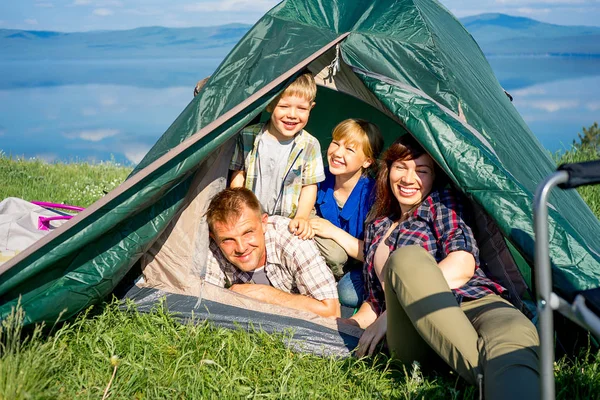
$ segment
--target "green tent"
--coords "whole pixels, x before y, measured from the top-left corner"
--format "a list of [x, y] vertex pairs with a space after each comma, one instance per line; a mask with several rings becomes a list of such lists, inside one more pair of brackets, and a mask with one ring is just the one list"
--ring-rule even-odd
[[[127, 181], [75, 218], [0, 267], [0, 314], [5, 316], [20, 299], [28, 323], [68, 318], [109, 295], [128, 274], [138, 275], [138, 266], [144, 269], [144, 276], [127, 294], [144, 307], [150, 307], [161, 295], [171, 296], [175, 308], [186, 311], [213, 307], [209, 317], [226, 324], [230, 314], [241, 320], [268, 320], [270, 315], [278, 315], [273, 324], [301, 326], [308, 316], [263, 309], [259, 304], [253, 311], [223, 291], [202, 282], [207, 232], [202, 216], [208, 198], [226, 185], [227, 167], [236, 133], [247, 124], [263, 117], [266, 104], [305, 68], [314, 73], [319, 86], [316, 105], [307, 128], [326, 148], [333, 125], [345, 118], [362, 117], [379, 124], [388, 144], [406, 131], [415, 136], [458, 187], [496, 222], [514, 256], [520, 260], [520, 272], [530, 285], [534, 247], [532, 201], [535, 188], [556, 166], [525, 124], [499, 84], [478, 45], [453, 15], [435, 0], [384, 0], [375, 2], [332, 0], [285, 0], [268, 12], [240, 41], [208, 80], [207, 84], [167, 130]], [[570, 299], [575, 292], [600, 286], [600, 224], [576, 192], [559, 191], [550, 200], [550, 248], [555, 290]], [[336, 328], [314, 322], [331, 334]]]

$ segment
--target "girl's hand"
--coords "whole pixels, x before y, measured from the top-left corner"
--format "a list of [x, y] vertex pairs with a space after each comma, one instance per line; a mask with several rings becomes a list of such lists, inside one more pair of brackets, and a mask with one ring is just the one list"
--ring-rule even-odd
[[334, 235], [335, 227], [331, 222], [325, 219], [321, 218], [311, 218], [309, 222], [314, 234], [320, 237], [332, 239]]
[[295, 218], [290, 221], [288, 227], [289, 231], [293, 234], [299, 237], [300, 239], [305, 240], [313, 238], [316, 235], [310, 225], [309, 221], [303, 218]]
[[385, 336], [387, 331], [387, 316], [385, 312], [379, 316], [375, 322], [366, 328], [359, 340], [359, 344], [355, 350], [355, 355], [360, 358], [366, 355], [372, 355], [374, 352], [377, 346]]

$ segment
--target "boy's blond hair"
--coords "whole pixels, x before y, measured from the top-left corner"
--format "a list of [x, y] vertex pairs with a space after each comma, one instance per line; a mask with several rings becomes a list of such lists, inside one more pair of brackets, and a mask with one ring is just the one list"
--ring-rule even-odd
[[346, 119], [338, 124], [334, 129], [332, 135], [333, 140], [338, 141], [342, 140], [348, 144], [352, 144], [361, 148], [366, 157], [371, 159], [374, 165], [384, 145], [384, 141], [379, 129], [376, 125], [365, 120], [361, 119]]
[[272, 110], [278, 103], [281, 98], [287, 96], [295, 96], [306, 99], [311, 103], [316, 99], [317, 89], [316, 83], [312, 74], [307, 72], [302, 74], [288, 86], [271, 102], [267, 108], [267, 110]]

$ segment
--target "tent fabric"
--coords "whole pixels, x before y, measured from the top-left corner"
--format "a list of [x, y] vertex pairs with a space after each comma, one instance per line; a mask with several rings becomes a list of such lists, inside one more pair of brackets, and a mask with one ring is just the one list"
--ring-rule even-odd
[[42, 230], [38, 227], [40, 218], [49, 218], [63, 216], [67, 214], [61, 212], [42, 207], [25, 200], [13, 197], [10, 197], [0, 201], [0, 266], [22, 251], [57, 227], [63, 224], [66, 220], [54, 220], [49, 225], [48, 230]]
[[135, 303], [139, 312], [150, 312], [160, 303], [184, 323], [210, 321], [220, 326], [233, 329], [261, 330], [271, 333], [279, 333], [288, 338], [288, 345], [298, 351], [309, 352], [325, 356], [348, 357], [358, 344], [362, 329], [350, 325], [338, 323], [331, 319], [320, 317], [308, 312], [296, 311], [290, 314], [289, 309], [266, 304], [206, 283], [201, 299], [189, 294], [174, 293], [153, 288], [143, 288], [135, 287], [127, 293], [127, 298]]
[[[22, 295], [21, 303], [26, 313], [26, 322], [55, 321], [61, 311], [66, 309], [61, 318], [67, 318], [108, 296], [140, 258], [149, 280], [161, 291], [184, 294], [186, 275], [202, 284], [202, 244], [207, 241], [206, 231], [200, 215], [209, 194], [225, 185], [226, 174], [219, 167], [227, 147], [241, 128], [262, 115], [267, 104], [305, 67], [314, 72], [321, 87], [307, 128], [326, 149], [333, 126], [345, 117], [366, 117], [381, 125], [387, 145], [406, 131], [416, 137], [455, 184], [496, 222], [508, 245], [531, 266], [534, 252], [532, 201], [536, 185], [556, 168], [550, 157], [534, 137], [501, 88], [479, 47], [456, 18], [435, 0], [384, 0], [376, 2], [352, 2], [340, 0], [285, 0], [268, 12], [240, 41], [212, 75], [204, 87], [157, 142], [125, 183], [7, 264], [0, 266], [0, 315], [6, 315]], [[600, 223], [574, 190], [553, 193], [550, 206], [550, 256], [552, 261], [555, 291], [568, 299], [578, 291], [600, 287]], [[332, 64], [340, 67], [334, 76], [328, 66]], [[177, 267], [169, 272], [166, 268], [172, 259]], [[197, 290], [199, 283], [187, 284]], [[532, 274], [522, 273], [528, 281]]]

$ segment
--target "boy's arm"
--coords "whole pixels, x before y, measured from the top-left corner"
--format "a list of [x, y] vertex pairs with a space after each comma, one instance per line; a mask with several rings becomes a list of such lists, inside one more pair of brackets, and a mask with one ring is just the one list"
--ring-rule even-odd
[[299, 198], [297, 211], [295, 218], [308, 219], [316, 201], [317, 195], [317, 184], [310, 184], [302, 187]]
[[317, 184], [310, 184], [302, 187], [299, 198], [297, 211], [295, 217], [290, 221], [289, 226], [290, 232], [298, 236], [302, 239], [308, 239], [314, 237], [314, 233], [308, 222], [308, 219], [316, 201], [317, 193]]
[[230, 181], [229, 188], [244, 187], [245, 185], [246, 171], [246, 159], [252, 149], [252, 145], [255, 137], [250, 134], [245, 134], [246, 129], [251, 132], [254, 126], [251, 126], [239, 132], [237, 137], [233, 155], [229, 165], [230, 175]]
[[230, 188], [244, 187], [245, 183], [245, 172], [243, 171], [237, 170], [233, 170], [231, 175], [231, 179]]

